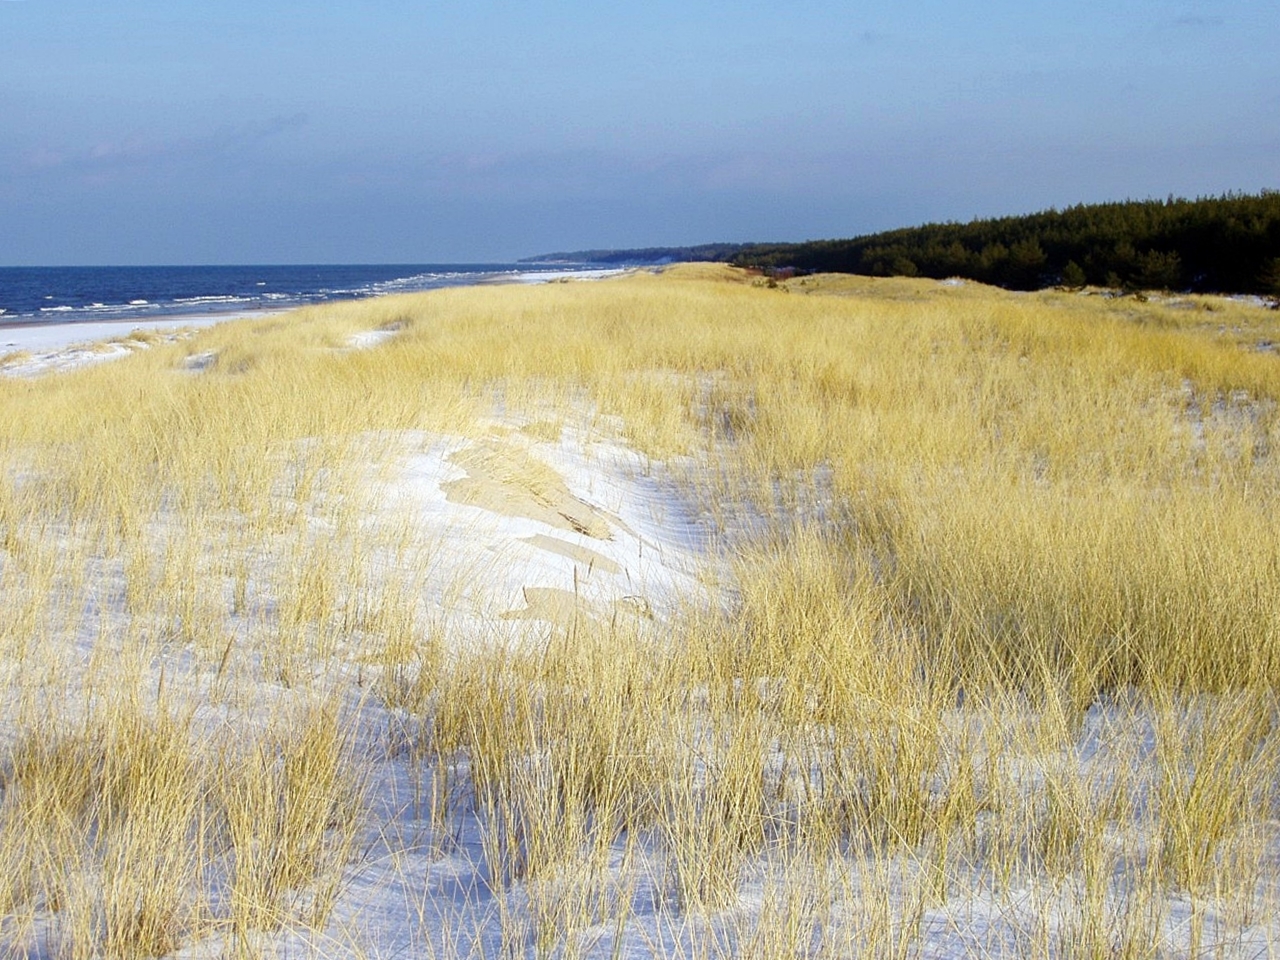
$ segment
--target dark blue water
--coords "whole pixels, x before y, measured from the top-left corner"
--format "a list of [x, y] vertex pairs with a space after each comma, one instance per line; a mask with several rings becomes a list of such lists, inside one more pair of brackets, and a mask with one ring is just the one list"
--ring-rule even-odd
[[284, 308], [339, 299], [357, 299], [380, 295], [503, 280], [537, 280], [540, 274], [563, 273], [573, 268], [515, 264], [423, 264], [403, 265], [72, 267], [0, 267], [0, 323], [125, 319], [196, 315]]

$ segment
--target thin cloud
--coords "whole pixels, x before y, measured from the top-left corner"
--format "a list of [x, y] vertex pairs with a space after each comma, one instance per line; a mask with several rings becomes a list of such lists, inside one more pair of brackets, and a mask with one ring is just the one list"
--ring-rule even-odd
[[1176, 27], [1198, 29], [1204, 29], [1222, 27], [1225, 22], [1224, 18], [1217, 16], [1208, 16], [1193, 14], [1188, 14], [1175, 18], [1171, 24]]
[[250, 151], [257, 145], [304, 126], [310, 121], [306, 113], [294, 113], [218, 128], [202, 136], [171, 138], [134, 134], [119, 139], [101, 140], [79, 149], [61, 150], [43, 145], [26, 153], [26, 165], [31, 172], [62, 166], [78, 172], [91, 181], [106, 181], [133, 170], [153, 167], [159, 163], [196, 159], [208, 159]]

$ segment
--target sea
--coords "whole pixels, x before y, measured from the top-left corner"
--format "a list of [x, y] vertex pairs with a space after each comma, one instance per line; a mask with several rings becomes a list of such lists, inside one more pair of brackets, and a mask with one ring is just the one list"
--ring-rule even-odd
[[584, 264], [484, 264], [459, 264], [51, 267], [0, 267], [0, 324], [146, 319], [221, 314], [247, 314], [336, 300], [362, 299], [387, 294], [493, 282], [542, 282], [567, 276], [597, 276], [617, 271]]

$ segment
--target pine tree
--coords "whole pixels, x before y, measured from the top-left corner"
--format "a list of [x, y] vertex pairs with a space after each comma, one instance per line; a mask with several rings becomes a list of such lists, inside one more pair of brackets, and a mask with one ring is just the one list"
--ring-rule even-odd
[[1141, 289], [1173, 290], [1181, 287], [1182, 270], [1181, 259], [1176, 251], [1164, 251], [1152, 250], [1139, 256], [1137, 262], [1137, 268], [1134, 275], [1134, 285]]
[[1046, 254], [1038, 241], [1033, 238], [1014, 243], [1009, 249], [1008, 282], [1016, 288], [1033, 289], [1039, 286], [1047, 260]]
[[1259, 281], [1263, 292], [1280, 299], [1280, 257], [1273, 257], [1267, 261], [1259, 275]]

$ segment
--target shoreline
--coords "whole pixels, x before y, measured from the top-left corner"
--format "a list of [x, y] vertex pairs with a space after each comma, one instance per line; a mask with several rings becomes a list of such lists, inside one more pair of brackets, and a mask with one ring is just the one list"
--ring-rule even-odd
[[[357, 301], [391, 294], [420, 292], [457, 286], [490, 284], [550, 282], [566, 278], [597, 279], [626, 272], [625, 268], [564, 266], [552, 269], [511, 269], [495, 263], [490, 270], [479, 265], [425, 265], [421, 273], [399, 276], [378, 276], [378, 267], [369, 267], [373, 275], [349, 275], [360, 268], [332, 267], [333, 276], [313, 276], [305, 272], [274, 278], [269, 273], [282, 268], [238, 268], [240, 276], [184, 276], [184, 272], [203, 268], [120, 268], [151, 273], [173, 270], [172, 278], [141, 277], [127, 288], [102, 281], [85, 286], [86, 278], [69, 276], [67, 281], [77, 293], [68, 302], [53, 306], [46, 305], [54, 296], [36, 297], [50, 288], [34, 289], [20, 277], [7, 276], [20, 268], [0, 268], [0, 285], [11, 279], [17, 285], [11, 292], [17, 299], [0, 307], [0, 328], [38, 323], [159, 320], [175, 315], [200, 316], [287, 309], [330, 302]], [[96, 276], [98, 268], [67, 268], [68, 274], [91, 269]], [[246, 277], [268, 277], [250, 284]], [[107, 302], [87, 302], [91, 296]]]
[[229, 321], [271, 316], [288, 312], [284, 309], [263, 308], [258, 310], [246, 310], [190, 315], [177, 314], [141, 319], [123, 319], [68, 321], [40, 321], [0, 323], [0, 353], [18, 351], [56, 351], [80, 344], [89, 344], [124, 336], [139, 330], [155, 331], [205, 328]]
[[[304, 303], [274, 305], [260, 304], [218, 311], [184, 312], [133, 318], [126, 317], [74, 320], [23, 319], [0, 317], [0, 374], [4, 378], [39, 376], [51, 372], [68, 370], [126, 356], [133, 350], [122, 342], [116, 349], [103, 349], [116, 341], [127, 341], [134, 332], [145, 331], [178, 337], [228, 322], [279, 316], [309, 305]], [[474, 285], [506, 284], [531, 285], [578, 280], [593, 281], [626, 274], [631, 269], [605, 268], [597, 270], [571, 270], [537, 271], [477, 278]], [[359, 302], [396, 294], [391, 291], [370, 296], [333, 299], [326, 303]]]
[[[99, 342], [138, 330], [174, 330], [186, 328], [204, 328], [236, 320], [263, 318], [283, 314], [312, 304], [300, 302], [287, 305], [272, 306], [263, 304], [225, 311], [181, 312], [134, 318], [124, 317], [96, 319], [20, 319], [0, 315], [0, 353], [19, 351], [57, 351], [79, 344]], [[526, 284], [531, 285], [569, 280], [598, 280], [626, 274], [635, 268], [602, 268], [590, 270], [560, 270], [532, 271], [514, 274], [483, 276], [474, 285]], [[324, 303], [359, 302], [397, 294], [388, 292], [363, 297], [335, 298]], [[429, 289], [446, 289], [450, 284]]]

